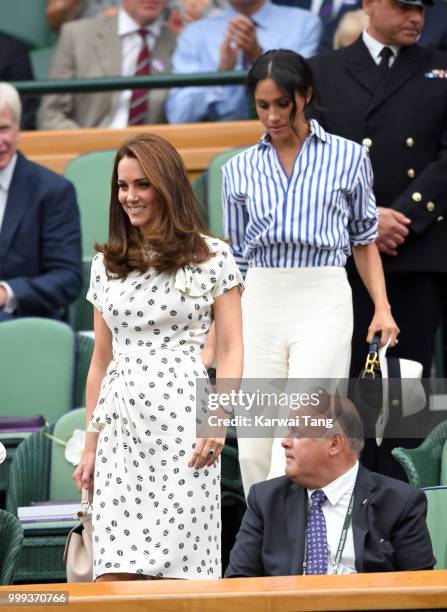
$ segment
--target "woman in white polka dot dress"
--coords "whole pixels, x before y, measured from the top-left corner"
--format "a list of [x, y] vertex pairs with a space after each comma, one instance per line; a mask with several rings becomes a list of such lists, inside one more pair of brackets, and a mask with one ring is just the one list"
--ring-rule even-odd
[[196, 438], [196, 380], [207, 376], [201, 356], [212, 321], [216, 324], [218, 378], [240, 379], [242, 371], [242, 339], [240, 298], [242, 279], [228, 247], [224, 242], [208, 236], [197, 215], [194, 196], [181, 158], [171, 145], [157, 135], [145, 134], [126, 141], [118, 151], [113, 171], [108, 242], [99, 248], [92, 264], [91, 283], [87, 298], [94, 306], [95, 346], [87, 382], [87, 412], [88, 428], [84, 456], [74, 475], [78, 487], [93, 489], [93, 523], [94, 579], [99, 580], [127, 580], [144, 576], [193, 579], [220, 577], [220, 464], [218, 460], [224, 441], [224, 437]]

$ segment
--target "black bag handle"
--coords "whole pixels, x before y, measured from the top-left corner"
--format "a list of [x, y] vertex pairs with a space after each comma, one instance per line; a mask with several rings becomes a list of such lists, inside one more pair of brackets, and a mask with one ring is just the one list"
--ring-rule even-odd
[[381, 376], [380, 361], [379, 363], [378, 352], [380, 347], [381, 337], [381, 333], [379, 330], [374, 336], [370, 344], [369, 343], [368, 356], [367, 354], [365, 365], [361, 373], [361, 378], [367, 378], [374, 379]]

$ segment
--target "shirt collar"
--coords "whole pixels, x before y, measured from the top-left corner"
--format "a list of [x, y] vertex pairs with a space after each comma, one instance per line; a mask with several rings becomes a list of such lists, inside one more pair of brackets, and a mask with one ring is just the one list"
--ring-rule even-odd
[[159, 37], [163, 21], [163, 17], [159, 17], [158, 19], [142, 28], [137, 22], [133, 20], [130, 16], [125, 10], [121, 9], [118, 14], [118, 34], [120, 38], [137, 32], [142, 29], [144, 29], [149, 32], [155, 37]]
[[376, 63], [380, 60], [380, 54], [382, 50], [385, 46], [388, 46], [391, 50], [395, 59], [398, 55], [401, 47], [394, 45], [386, 45], [378, 41], [374, 38], [365, 30], [362, 34], [363, 41], [369, 52], [372, 57]]
[[[354, 489], [356, 479], [359, 467], [359, 463], [357, 460], [353, 467], [336, 479], [324, 487], [322, 489], [331, 505], [334, 506], [338, 503], [347, 492]], [[309, 500], [311, 495], [316, 489], [307, 489]]]
[[0, 170], [0, 187], [6, 192], [8, 192], [17, 161], [17, 152], [13, 157], [8, 165], [2, 170]]
[[[325, 130], [321, 126], [314, 118], [309, 121], [310, 133], [309, 138], [315, 137], [323, 142], [327, 142], [328, 138]], [[271, 142], [269, 133], [266, 130], [262, 135], [259, 142], [259, 146], [271, 146]]]
[[[253, 13], [250, 17], [256, 24], [256, 26], [265, 29], [271, 29], [271, 21], [272, 19], [271, 14], [274, 9], [272, 4], [270, 0], [266, 0], [266, 1], [257, 12]], [[229, 19], [239, 14], [241, 14], [230, 5], [228, 5], [221, 14], [227, 19]]]

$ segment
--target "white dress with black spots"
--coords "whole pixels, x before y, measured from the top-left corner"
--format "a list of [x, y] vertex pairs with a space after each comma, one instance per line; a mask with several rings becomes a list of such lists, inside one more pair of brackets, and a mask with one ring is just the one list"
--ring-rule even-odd
[[193, 579], [219, 578], [221, 574], [220, 547], [220, 462], [196, 471], [187, 467], [196, 437], [196, 416], [195, 391], [196, 379], [207, 377], [200, 357], [212, 320], [212, 300], [236, 285], [242, 287], [242, 279], [228, 246], [220, 240], [207, 238], [214, 255], [205, 263], [180, 269], [176, 274], [159, 273], [152, 269], [144, 274], [133, 272], [125, 279], [107, 278], [101, 254], [96, 255], [92, 264], [91, 283], [87, 298], [101, 313], [113, 336], [113, 358], [102, 384], [99, 400], [88, 430], [100, 431], [96, 457], [93, 512], [94, 577], [109, 572], [126, 572], [167, 577]]

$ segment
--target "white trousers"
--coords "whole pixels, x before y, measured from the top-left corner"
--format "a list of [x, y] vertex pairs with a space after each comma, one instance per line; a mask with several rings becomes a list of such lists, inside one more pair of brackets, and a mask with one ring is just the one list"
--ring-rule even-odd
[[[348, 378], [350, 361], [353, 320], [351, 291], [344, 267], [291, 268], [250, 268], [247, 274], [245, 291], [242, 298], [244, 342], [244, 379], [281, 379]], [[280, 438], [275, 438], [273, 430], [265, 430], [262, 438], [239, 437], [243, 432], [238, 433], [239, 458], [244, 489], [246, 496], [251, 485], [268, 478], [284, 475], [285, 457]]]

